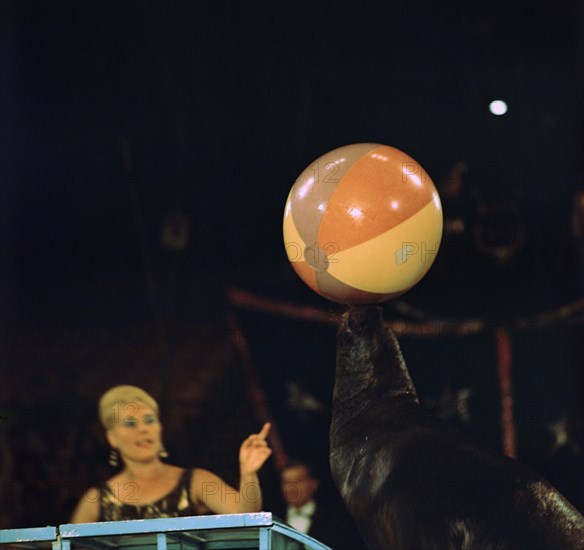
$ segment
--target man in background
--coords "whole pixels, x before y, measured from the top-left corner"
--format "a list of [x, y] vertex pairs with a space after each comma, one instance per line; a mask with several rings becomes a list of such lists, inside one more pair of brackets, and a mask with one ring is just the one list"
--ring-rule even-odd
[[286, 508], [282, 516], [286, 523], [298, 530], [326, 544], [335, 550], [357, 550], [366, 548], [352, 520], [338, 496], [332, 495], [326, 499], [319, 493], [320, 479], [310, 464], [300, 460], [294, 460], [287, 463], [280, 471], [281, 487], [281, 492]]

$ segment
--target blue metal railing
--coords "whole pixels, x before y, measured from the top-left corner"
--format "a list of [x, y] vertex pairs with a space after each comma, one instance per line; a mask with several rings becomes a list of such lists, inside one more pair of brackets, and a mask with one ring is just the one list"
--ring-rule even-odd
[[269, 511], [251, 514], [239, 514], [198, 516], [179, 518], [162, 518], [126, 521], [74, 524], [63, 524], [57, 527], [32, 528], [0, 530], [0, 549], [19, 548], [62, 550], [88, 549], [177, 550], [190, 549], [201, 550], [245, 548], [264, 550], [331, 550], [328, 546], [274, 519]]

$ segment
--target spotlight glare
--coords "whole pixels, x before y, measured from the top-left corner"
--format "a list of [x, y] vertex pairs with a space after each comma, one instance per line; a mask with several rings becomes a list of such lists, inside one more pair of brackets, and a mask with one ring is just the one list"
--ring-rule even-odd
[[493, 114], [497, 116], [498, 116], [502, 115], [506, 113], [508, 109], [507, 105], [504, 101], [500, 100], [493, 100], [489, 105], [489, 111]]

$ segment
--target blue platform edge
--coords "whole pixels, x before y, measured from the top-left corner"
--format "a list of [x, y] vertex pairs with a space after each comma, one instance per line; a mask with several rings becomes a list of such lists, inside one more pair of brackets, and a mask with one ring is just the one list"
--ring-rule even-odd
[[138, 520], [74, 524], [63, 524], [57, 527], [29, 528], [0, 530], [0, 543], [54, 542], [58, 540], [118, 535], [125, 535], [155, 533], [168, 533], [186, 531], [225, 529], [265, 528], [278, 532], [309, 547], [325, 550], [333, 550], [321, 542], [296, 530], [289, 526], [274, 519], [271, 512], [261, 512], [257, 513], [233, 514], [184, 517], [176, 518], [159, 518]]
[[195, 516], [172, 518], [163, 518], [78, 524], [63, 524], [59, 526], [59, 533], [61, 537], [66, 538], [147, 533], [172, 532], [190, 530], [203, 530], [270, 526], [273, 524], [272, 513], [266, 512], [259, 513], [214, 515], [204, 516]]
[[42, 542], [51, 542], [57, 540], [57, 528], [52, 526], [45, 527], [30, 528], [14, 529], [10, 529], [0, 530], [0, 544], [9, 543]]

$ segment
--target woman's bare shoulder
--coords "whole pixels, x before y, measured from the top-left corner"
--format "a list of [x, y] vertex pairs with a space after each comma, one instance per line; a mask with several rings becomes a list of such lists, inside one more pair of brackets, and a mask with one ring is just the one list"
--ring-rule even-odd
[[100, 501], [100, 489], [97, 487], [91, 487], [84, 492], [79, 501], [71, 517], [71, 523], [89, 523], [98, 521], [99, 517]]

